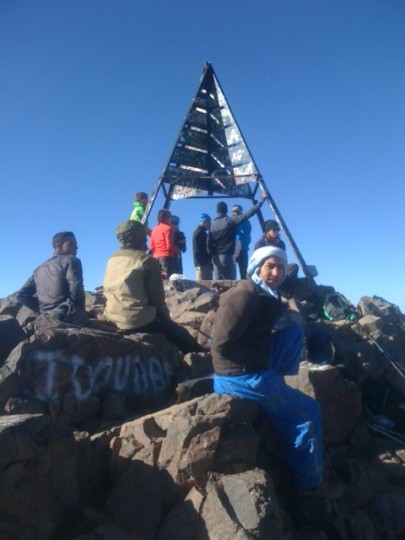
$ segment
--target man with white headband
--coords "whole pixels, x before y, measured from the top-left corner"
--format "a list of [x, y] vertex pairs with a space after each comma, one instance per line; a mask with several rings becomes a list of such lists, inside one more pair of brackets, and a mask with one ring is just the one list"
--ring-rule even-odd
[[322, 481], [323, 463], [319, 405], [317, 401], [285, 384], [283, 376], [297, 374], [300, 364], [303, 330], [299, 325], [292, 324], [276, 329], [283, 310], [277, 289], [284, 280], [287, 257], [285, 251], [277, 247], [269, 246], [255, 250], [249, 261], [246, 280], [241, 281], [221, 297], [221, 303], [216, 315], [211, 349], [215, 373], [214, 390], [219, 393], [235, 396], [258, 402], [284, 441], [287, 462], [292, 471], [296, 487], [307, 494], [333, 497], [330, 493], [324, 494], [325, 490], [319, 488]]

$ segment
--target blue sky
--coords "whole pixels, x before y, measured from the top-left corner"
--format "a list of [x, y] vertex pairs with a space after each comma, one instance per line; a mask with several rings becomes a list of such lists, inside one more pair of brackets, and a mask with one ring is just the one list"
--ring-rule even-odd
[[[1, 0], [0, 7], [0, 195], [1, 207], [0, 298], [16, 291], [40, 263], [51, 255], [50, 237], [59, 230], [73, 230], [77, 235], [87, 291], [101, 285], [107, 258], [116, 248], [115, 227], [129, 216], [135, 191], [151, 192], [168, 159], [195, 92], [206, 60], [211, 61], [236, 119], [260, 171], [306, 262], [318, 266], [318, 284], [332, 285], [356, 304], [361, 297], [376, 294], [398, 305], [405, 312], [404, 256], [405, 148], [405, 3], [401, 0], [368, 1], [290, 0], [207, 0], [203, 3], [192, 0]], [[190, 241], [184, 264], [186, 277], [193, 278], [191, 236], [201, 210], [214, 216], [217, 199], [173, 202], [170, 210], [182, 218], [181, 226]], [[252, 219], [254, 241], [261, 234], [256, 218]], [[149, 223], [154, 226], [159, 200]], [[269, 207], [263, 211], [267, 219], [272, 217]]]

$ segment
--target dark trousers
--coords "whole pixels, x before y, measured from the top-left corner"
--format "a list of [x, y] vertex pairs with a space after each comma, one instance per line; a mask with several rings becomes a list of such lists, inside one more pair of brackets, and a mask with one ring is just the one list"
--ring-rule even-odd
[[237, 264], [238, 264], [240, 275], [240, 279], [244, 279], [246, 278], [248, 263], [248, 250], [243, 250], [242, 248], [239, 255], [236, 259]]
[[176, 262], [174, 257], [159, 257], [158, 260], [164, 273], [165, 273], [166, 278], [169, 278], [176, 270], [175, 271]]
[[164, 316], [160, 316], [148, 324], [130, 332], [158, 332], [163, 334], [168, 340], [172, 342], [185, 354], [191, 352], [204, 352], [203, 348], [184, 327], [180, 326], [169, 318]]

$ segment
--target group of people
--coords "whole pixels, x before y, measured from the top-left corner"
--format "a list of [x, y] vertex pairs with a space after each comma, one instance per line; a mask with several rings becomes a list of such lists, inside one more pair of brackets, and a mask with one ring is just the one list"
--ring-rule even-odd
[[[237, 230], [242, 224], [246, 241], [241, 243], [238, 259], [246, 278], [223, 294], [214, 321], [211, 349], [214, 371], [214, 391], [258, 402], [284, 441], [286, 460], [292, 472], [292, 478], [297, 490], [304, 494], [337, 498], [341, 493], [322, 482], [323, 466], [320, 409], [318, 402], [285, 384], [283, 376], [298, 373], [303, 339], [303, 328], [286, 319], [278, 290], [287, 276], [287, 257], [284, 244], [278, 237], [278, 224], [273, 221], [266, 222], [264, 233], [252, 255], [248, 258], [250, 229], [246, 224], [263, 203], [258, 203], [245, 213], [240, 206], [232, 207], [232, 217], [227, 217], [227, 205], [222, 202], [217, 205], [218, 214], [212, 221], [207, 214], [201, 214], [198, 226], [193, 235], [193, 246], [197, 279], [209, 279], [212, 261], [218, 276], [235, 278], [234, 254]], [[170, 274], [172, 251], [162, 251], [163, 239], [174, 238], [169, 210], [160, 210], [158, 226], [150, 231], [145, 223], [140, 222], [143, 215], [138, 206], [139, 199], [135, 203], [136, 218], [121, 223], [115, 231], [120, 248], [108, 259], [104, 277], [103, 290], [106, 301], [105, 317], [122, 335], [137, 332], [161, 332], [184, 353], [204, 350], [186, 330], [172, 321], [166, 303], [161, 269]], [[77, 242], [72, 231], [55, 234], [52, 241], [55, 252], [52, 258], [40, 265], [17, 294], [17, 300], [41, 313], [56, 309], [66, 303], [84, 310], [84, 294], [82, 268], [77, 255]], [[146, 242], [149, 232], [151, 254], [147, 251]]]
[[[213, 219], [206, 213], [200, 214], [198, 224], [192, 235], [192, 249], [196, 280], [228, 279], [236, 280], [238, 267], [240, 279], [245, 279], [247, 270], [252, 227], [249, 220], [259, 209], [268, 196], [263, 192], [262, 200], [244, 213], [242, 206], [237, 204], [231, 207], [231, 216], [228, 216], [228, 205], [224, 202], [218, 202], [217, 207], [217, 214]], [[149, 253], [159, 260], [164, 277], [169, 278], [173, 273], [183, 274], [182, 254], [186, 251], [187, 247], [185, 234], [180, 230], [180, 217], [173, 215], [168, 209], [163, 209], [158, 212], [157, 220], [158, 224], [151, 230], [145, 222], [145, 229], [150, 238]], [[280, 227], [275, 220], [269, 220], [265, 222], [263, 236], [254, 244], [254, 250], [264, 246], [274, 246], [286, 250], [285, 245], [279, 236]], [[134, 207], [130, 219], [141, 223], [148, 203], [148, 195], [142, 191], [135, 195]], [[295, 275], [298, 271], [298, 265], [289, 265]]]
[[[180, 217], [173, 215], [166, 209], [161, 209], [158, 213], [157, 219], [159, 223], [152, 229], [150, 229], [147, 222], [144, 223], [145, 233], [150, 236], [150, 240], [149, 253], [153, 255], [159, 262], [163, 276], [168, 278], [173, 274], [183, 274], [182, 255], [187, 249], [185, 234], [180, 229]], [[148, 195], [144, 192], [139, 192], [135, 194], [134, 206], [130, 216], [130, 221], [142, 222], [146, 207], [148, 203]], [[145, 239], [145, 250], [147, 248]]]

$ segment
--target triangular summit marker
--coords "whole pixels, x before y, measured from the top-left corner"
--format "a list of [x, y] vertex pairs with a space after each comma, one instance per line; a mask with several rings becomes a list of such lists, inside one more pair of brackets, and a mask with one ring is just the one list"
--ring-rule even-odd
[[[275, 217], [289, 242], [306, 276], [312, 278], [313, 272], [306, 264], [293, 239], [275, 203], [270, 194], [256, 165], [211, 64], [206, 62], [198, 87], [171, 154], [161, 176], [155, 184], [143, 220], [146, 221], [160, 189], [162, 189], [165, 197], [164, 208], [169, 208], [171, 201], [189, 198], [244, 198], [254, 201], [258, 190], [266, 192], [269, 204]], [[257, 215], [262, 227], [264, 220], [260, 210]]]

